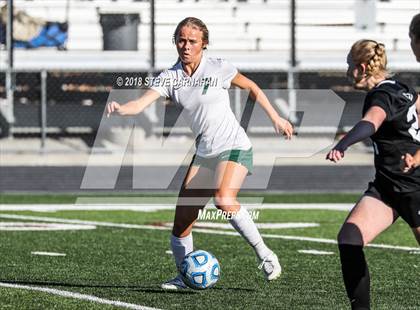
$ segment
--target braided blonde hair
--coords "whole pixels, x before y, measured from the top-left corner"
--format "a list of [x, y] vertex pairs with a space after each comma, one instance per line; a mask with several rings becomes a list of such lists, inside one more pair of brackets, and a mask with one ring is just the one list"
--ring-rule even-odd
[[379, 74], [384, 74], [387, 76], [389, 75], [386, 67], [387, 65], [387, 58], [385, 50], [385, 45], [376, 41], [363, 39], [358, 41], [354, 43], [351, 49], [350, 54], [353, 60], [356, 65], [366, 64], [366, 72], [367, 76], [376, 76]]

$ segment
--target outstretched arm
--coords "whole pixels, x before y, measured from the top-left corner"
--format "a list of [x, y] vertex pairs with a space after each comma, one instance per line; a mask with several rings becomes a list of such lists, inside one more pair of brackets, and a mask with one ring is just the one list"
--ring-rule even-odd
[[332, 161], [337, 162], [344, 157], [344, 153], [349, 146], [356, 143], [364, 140], [368, 138], [374, 134], [381, 125], [386, 118], [386, 112], [382, 108], [377, 106], [372, 106], [366, 113], [362, 120], [357, 123], [340, 141], [331, 151], [327, 154], [326, 159]]
[[293, 127], [289, 121], [280, 117], [276, 110], [275, 110], [264, 93], [257, 84], [243, 75], [237, 72], [237, 74], [230, 83], [242, 89], [246, 89], [250, 91], [251, 98], [258, 102], [270, 118], [277, 133], [283, 132], [287, 139], [291, 139], [293, 132]]
[[141, 112], [150, 105], [157, 100], [161, 96], [158, 92], [152, 89], [148, 89], [140, 98], [130, 101], [124, 104], [116, 103], [118, 102], [113, 101], [107, 104], [107, 117], [109, 117], [112, 113], [116, 113], [120, 115], [133, 115], [137, 114]]

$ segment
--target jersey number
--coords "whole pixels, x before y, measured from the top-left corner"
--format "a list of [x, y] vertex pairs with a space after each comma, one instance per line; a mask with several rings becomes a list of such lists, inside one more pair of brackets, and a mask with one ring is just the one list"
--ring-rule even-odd
[[407, 120], [411, 125], [411, 126], [408, 131], [413, 138], [414, 139], [419, 142], [420, 142], [420, 135], [419, 122], [418, 115], [416, 109], [416, 105], [412, 105], [409, 109], [407, 115]]

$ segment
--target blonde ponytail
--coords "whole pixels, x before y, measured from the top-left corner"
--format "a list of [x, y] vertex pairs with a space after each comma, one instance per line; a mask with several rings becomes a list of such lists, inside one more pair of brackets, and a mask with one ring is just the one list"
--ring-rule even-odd
[[350, 53], [353, 60], [356, 65], [366, 64], [366, 74], [369, 76], [375, 76], [379, 74], [383, 74], [388, 75], [387, 66], [387, 58], [384, 44], [377, 42], [373, 40], [358, 40], [352, 47]]

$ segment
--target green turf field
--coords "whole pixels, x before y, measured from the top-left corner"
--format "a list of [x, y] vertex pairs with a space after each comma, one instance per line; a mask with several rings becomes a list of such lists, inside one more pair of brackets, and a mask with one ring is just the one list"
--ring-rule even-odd
[[[69, 204], [74, 203], [81, 198], [96, 198], [101, 197], [106, 199], [109, 198], [121, 197], [128, 198], [132, 197], [141, 199], [143, 197], [156, 199], [157, 204], [166, 200], [173, 201], [177, 194], [176, 192], [169, 194], [123, 194], [119, 193], [106, 195], [93, 193], [81, 195], [61, 194], [56, 195], [52, 194], [47, 195], [43, 194], [29, 194], [25, 195], [19, 194], [0, 194], [0, 204]], [[255, 198], [253, 197], [263, 198], [265, 203], [354, 203], [361, 196], [358, 194], [299, 194], [266, 194], [259, 192], [251, 193], [240, 193], [240, 197], [244, 198], [248, 197]]]
[[[347, 300], [341, 278], [338, 252], [335, 244], [302, 240], [306, 237], [334, 240], [339, 228], [347, 213], [343, 211], [319, 210], [260, 210], [259, 223], [284, 223], [293, 222], [318, 223], [319, 227], [276, 229], [261, 229], [267, 243], [279, 256], [284, 271], [281, 278], [272, 283], [266, 283], [250, 247], [238, 236], [219, 234], [231, 230], [217, 229], [215, 233], [195, 231], [194, 236], [195, 248], [211, 251], [219, 259], [223, 276], [214, 288], [199, 292], [191, 290], [170, 293], [162, 291], [159, 286], [162, 282], [175, 275], [172, 256], [166, 252], [169, 248], [169, 227], [162, 229], [162, 223], [172, 222], [173, 210], [150, 212], [126, 211], [59, 211], [55, 212], [5, 211], [0, 212], [0, 222], [47, 223], [50, 218], [57, 223], [67, 219], [96, 222], [96, 229], [52, 231], [0, 231], [0, 309], [101, 309], [134, 308], [143, 306], [165, 309], [348, 309]], [[420, 250], [397, 248], [366, 248], [366, 254], [371, 272], [372, 292], [372, 309], [420, 309]], [[373, 243], [401, 247], [418, 248], [410, 230], [404, 222], [399, 221]], [[57, 197], [52, 201], [46, 201], [42, 196], [32, 197], [2, 196], [2, 203], [70, 203], [71, 196]], [[332, 255], [301, 254], [300, 250], [332, 251]], [[302, 197], [293, 199], [289, 196], [277, 196], [269, 201], [302, 201]], [[62, 253], [67, 256], [46, 256], [32, 255], [34, 251]], [[350, 197], [330, 197], [332, 202], [349, 202]], [[135, 224], [127, 227], [117, 227], [111, 224]], [[27, 288], [37, 289], [51, 289], [47, 291], [32, 291]], [[100, 298], [94, 301], [85, 300], [93, 297]], [[317, 203], [325, 202], [324, 198]]]

